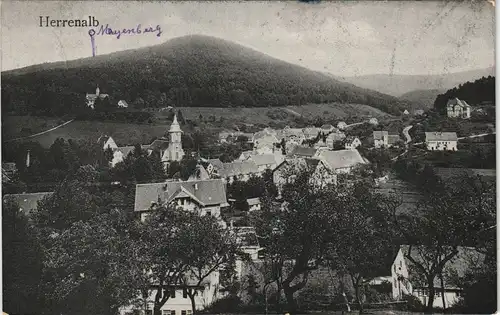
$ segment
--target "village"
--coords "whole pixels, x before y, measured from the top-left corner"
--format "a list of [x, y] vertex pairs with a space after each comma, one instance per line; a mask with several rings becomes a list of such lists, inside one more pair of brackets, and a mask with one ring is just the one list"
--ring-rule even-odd
[[[165, 131], [165, 137], [155, 140], [149, 144], [119, 146], [111, 135], [104, 135], [94, 140], [108, 157], [108, 162], [111, 169], [119, 167], [139, 149], [147, 156], [155, 156], [166, 175], [173, 164], [188, 159], [194, 160], [188, 179], [172, 179], [136, 184], [133, 211], [135, 219], [145, 222], [160, 208], [176, 208], [202, 216], [210, 216], [235, 238], [238, 249], [248, 258], [237, 258], [234, 271], [237, 281], [243, 283], [250, 278], [266, 283], [266, 275], [262, 268], [269, 258], [262, 237], [258, 232], [263, 227], [248, 225], [253, 214], [268, 210], [269, 204], [285, 207], [288, 203], [285, 190], [290, 189], [303, 172], [309, 175], [306, 186], [326, 191], [335, 187], [354, 188], [360, 181], [367, 182], [374, 191], [383, 195], [400, 195], [401, 191], [391, 188], [395, 174], [391, 167], [381, 168], [378, 161], [371, 161], [361, 153], [387, 152], [391, 159], [385, 163], [394, 163], [403, 158], [414, 145], [420, 150], [454, 152], [460, 150], [459, 140], [469, 137], [458, 137], [456, 132], [425, 130], [425, 141], [416, 143], [409, 134], [411, 119], [401, 132], [380, 129], [378, 119], [372, 118], [349, 125], [342, 121], [317, 127], [273, 129], [269, 128], [253, 133], [234, 131], [223, 131], [218, 134], [218, 142], [214, 146], [230, 143], [244, 143], [249, 150], [243, 151], [236, 160], [228, 162], [183, 149], [183, 131], [174, 108], [170, 108], [174, 114], [172, 123]], [[408, 243], [386, 248], [372, 267], [380, 269], [366, 276], [364, 286], [381, 289], [387, 298], [376, 303], [407, 302], [409, 296], [414, 296], [422, 305], [436, 308], [451, 307], [458, 302], [462, 292], [459, 285], [445, 282], [437, 283], [433, 289], [435, 296], [429, 306], [429, 287], [417, 280], [425, 275], [415, 268], [425, 254], [425, 246], [413, 246]], [[161, 307], [161, 314], [176, 314], [187, 315], [213, 306], [218, 300], [227, 298], [228, 292], [224, 291], [221, 276], [223, 265], [219, 264], [193, 287], [200, 293], [189, 297], [184, 284], [175, 282], [168, 285], [174, 291]], [[485, 259], [485, 253], [470, 246], [455, 246], [453, 258], [443, 268], [449, 273], [459, 273], [463, 276], [472, 263], [481, 265]], [[18, 204], [22, 212], [27, 214], [35, 212], [39, 203], [51, 198], [54, 192], [36, 192], [4, 195], [4, 202], [10, 200]], [[448, 101], [446, 114], [449, 119], [469, 120], [471, 116], [471, 106], [462, 100], [455, 98]], [[272, 196], [265, 189], [261, 190], [262, 195], [240, 193], [236, 194], [234, 188], [247, 182], [256, 185], [272, 185], [276, 191]], [[15, 176], [16, 168], [15, 163], [3, 163], [2, 171], [4, 184]], [[367, 139], [351, 132], [351, 127], [369, 124], [374, 130]], [[461, 169], [478, 175], [482, 179], [495, 177], [495, 170]], [[339, 303], [349, 310], [362, 302], [359, 295]], [[92, 107], [94, 99], [107, 94], [100, 94], [98, 88], [95, 95], [87, 95], [87, 106]], [[398, 207], [398, 212], [403, 212], [416, 205], [405, 200]], [[132, 305], [120, 307], [120, 314], [136, 314]], [[147, 313], [152, 314], [158, 305], [145, 303]], [[30, 166], [30, 152], [26, 153], [26, 168]], [[470, 174], [456, 169], [450, 169], [461, 175]], [[406, 110], [397, 121], [410, 115]], [[248, 292], [241, 291], [236, 294], [243, 298]], [[438, 176], [447, 169], [435, 169]], [[279, 281], [271, 281], [266, 285], [279, 285]], [[426, 113], [418, 112], [415, 117], [425, 117]], [[153, 289], [149, 302], [155, 300], [155, 294]], [[127, 102], [120, 100], [118, 107], [124, 106]], [[364, 296], [363, 303], [371, 304]], [[315, 259], [311, 257], [309, 263], [313, 263]], [[357, 291], [357, 284], [351, 283]], [[317, 267], [320, 272], [325, 267]], [[293, 266], [293, 254], [290, 259]]]

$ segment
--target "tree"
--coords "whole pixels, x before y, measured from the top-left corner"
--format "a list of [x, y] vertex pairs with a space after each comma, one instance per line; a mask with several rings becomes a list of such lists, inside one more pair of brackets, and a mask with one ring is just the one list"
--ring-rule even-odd
[[182, 125], [186, 124], [185, 123], [185, 120], [183, 116], [182, 111], [179, 109], [177, 112], [177, 116], [178, 122]]
[[190, 229], [183, 231], [187, 242], [191, 246], [184, 248], [188, 255], [186, 262], [188, 267], [181, 277], [181, 284], [186, 292], [191, 301], [193, 314], [196, 312], [195, 296], [198, 294], [199, 290], [203, 290], [205, 282], [210, 281], [209, 277], [223, 269], [235, 270], [231, 268], [238, 253], [238, 246], [232, 231], [227, 229], [223, 228], [216, 218], [209, 216], [200, 216], [195, 213], [189, 213]]
[[3, 309], [10, 314], [35, 314], [40, 312], [43, 293], [40, 289], [40, 284], [42, 277], [44, 255], [36, 232], [23, 212], [19, 211], [19, 206], [11, 200], [7, 200], [3, 205], [2, 214], [2, 221], [3, 291]]

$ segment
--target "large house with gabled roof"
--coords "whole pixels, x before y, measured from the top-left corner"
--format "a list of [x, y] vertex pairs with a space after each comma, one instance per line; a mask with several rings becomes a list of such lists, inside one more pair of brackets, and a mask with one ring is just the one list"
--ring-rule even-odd
[[220, 219], [220, 209], [229, 206], [226, 195], [226, 189], [224, 181], [220, 179], [210, 179], [206, 180], [176, 181], [172, 180], [158, 183], [138, 184], [136, 186], [135, 202], [134, 211], [139, 214], [141, 220], [144, 220], [150, 212], [161, 206], [175, 205], [187, 211], [195, 211], [201, 215], [210, 215]]

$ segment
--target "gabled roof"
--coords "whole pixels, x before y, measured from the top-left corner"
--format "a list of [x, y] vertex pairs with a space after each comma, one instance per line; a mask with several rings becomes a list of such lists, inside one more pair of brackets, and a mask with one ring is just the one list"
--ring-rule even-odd
[[330, 124], [325, 124], [321, 126], [321, 129], [325, 130], [329, 130], [333, 128], [334, 128], [334, 126]]
[[315, 148], [308, 147], [304, 146], [296, 146], [290, 154], [291, 155], [293, 155], [303, 157], [314, 157], [316, 154], [318, 150]]
[[272, 154], [263, 154], [261, 155], [254, 155], [250, 157], [249, 156], [249, 160], [253, 161], [257, 166], [261, 166], [265, 165], [276, 164], [276, 159], [274, 155]]
[[336, 151], [324, 150], [319, 154], [319, 158], [331, 169], [337, 169], [351, 167], [355, 166], [359, 164], [365, 164], [367, 163], [363, 158], [358, 151], [359, 150], [340, 150]]
[[204, 167], [202, 165], [198, 164], [193, 174], [191, 174], [188, 180], [206, 180], [210, 179], [210, 177], [208, 173]]
[[241, 154], [242, 159], [245, 160], [246, 160], [252, 156], [257, 154], [257, 152], [250, 150], [246, 151], [243, 151]]
[[124, 146], [122, 147], [118, 147], [118, 151], [122, 152], [124, 158], [128, 156], [130, 153], [134, 151], [135, 146]]
[[456, 141], [458, 140], [456, 132], [425, 132], [426, 140], [427, 141]]
[[222, 160], [221, 162], [220, 159], [208, 159], [207, 161], [208, 163], [213, 165], [216, 169], [221, 169], [223, 166]]
[[103, 135], [99, 137], [97, 141], [100, 146], [103, 147], [106, 142], [111, 138], [112, 139], [110, 136], [106, 135]]
[[373, 136], [374, 140], [383, 140], [384, 135], [385, 136], [388, 136], [388, 131], [373, 131]]
[[117, 103], [120, 104], [121, 102], [122, 106], [127, 107], [128, 107], [128, 103], [124, 100], [121, 100]]
[[3, 196], [4, 203], [9, 199], [15, 202], [19, 205], [21, 212], [22, 210], [25, 214], [29, 214], [32, 211], [36, 209], [38, 205], [38, 202], [42, 200], [43, 198], [51, 196], [54, 192], [41, 192], [37, 193], [13, 194], [7, 194]]
[[[453, 273], [459, 276], [464, 276], [468, 269], [479, 266], [485, 261], [485, 254], [478, 252], [475, 248], [469, 247], [464, 247], [458, 246], [458, 254], [445, 265], [443, 274]], [[422, 256], [428, 254], [424, 246], [412, 246], [411, 257], [418, 262], [424, 262]], [[412, 262], [405, 257], [409, 254], [410, 245], [402, 245], [401, 248], [410, 274], [410, 280], [412, 277], [411, 270]], [[458, 289], [454, 284], [447, 280], [446, 275], [444, 278], [445, 288], [450, 289]], [[438, 276], [434, 281], [434, 286], [437, 288], [441, 288], [441, 284]], [[418, 287], [415, 282], [412, 286]]]
[[160, 202], [162, 204], [167, 203], [177, 198], [180, 194], [184, 194], [190, 197], [202, 206], [219, 205], [227, 205], [225, 183], [220, 179], [212, 179], [210, 180], [173, 181], [171, 181], [160, 183], [138, 184], [136, 186], [135, 204], [134, 211], [142, 211], [149, 210], [152, 204]]
[[306, 137], [314, 137], [318, 135], [318, 134], [321, 130], [319, 128], [313, 127], [307, 127], [303, 129], [303, 132]]
[[457, 98], [453, 98], [447, 101], [447, 107], [454, 107], [456, 106], [465, 108], [468, 107], [472, 107], [465, 101], [461, 100]]
[[289, 166], [289, 169], [292, 173], [296, 173], [307, 170], [307, 171], [311, 171], [315, 170], [318, 165], [321, 161], [317, 159], [307, 158], [293, 158], [291, 159], [287, 159], [280, 164], [273, 172], [279, 171], [284, 169]]
[[223, 167], [219, 171], [219, 175], [224, 178], [241, 175], [247, 175], [254, 174], [259, 172], [257, 165], [252, 161], [237, 161], [229, 163], [223, 163]]
[[256, 197], [258, 198], [251, 198], [247, 199], [247, 202], [249, 206], [251, 206], [260, 204], [260, 198]]
[[165, 150], [168, 148], [169, 142], [168, 140], [164, 139], [155, 139], [149, 146], [148, 144], [148, 149], [153, 150]]

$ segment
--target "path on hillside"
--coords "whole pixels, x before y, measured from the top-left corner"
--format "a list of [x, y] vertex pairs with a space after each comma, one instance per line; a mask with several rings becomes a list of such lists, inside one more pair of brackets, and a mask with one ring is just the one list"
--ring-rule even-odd
[[302, 115], [297, 112], [293, 110], [288, 108], [284, 108], [284, 110], [294, 115], [299, 117], [302, 116]]
[[61, 124], [57, 126], [42, 132], [37, 133], [29, 136], [23, 137], [7, 140], [4, 142], [10, 142], [14, 141], [23, 140], [35, 137], [49, 132], [53, 131], [70, 123], [74, 121], [74, 119], [72, 119], [68, 121]]
[[410, 125], [408, 126], [403, 129], [403, 133], [406, 138], [406, 144], [410, 143], [411, 141], [411, 136], [409, 134], [409, 130], [414, 126]]

